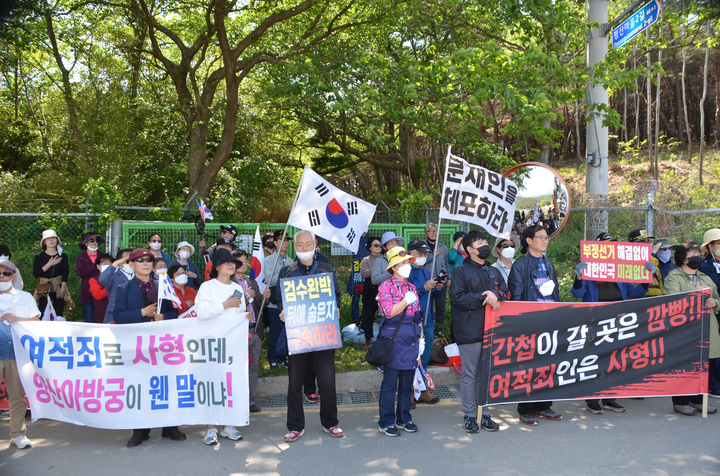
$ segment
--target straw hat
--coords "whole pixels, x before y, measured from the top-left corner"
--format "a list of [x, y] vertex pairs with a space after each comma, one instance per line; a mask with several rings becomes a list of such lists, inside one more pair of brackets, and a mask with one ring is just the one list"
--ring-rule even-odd
[[714, 241], [720, 240], [720, 229], [716, 228], [708, 230], [704, 235], [703, 238], [703, 244], [701, 245], [701, 249], [702, 253], [707, 252], [707, 245]]
[[401, 262], [407, 260], [411, 263], [416, 259], [410, 254], [401, 246], [396, 246], [387, 252], [388, 264], [386, 270], [391, 273], [391, 268]]

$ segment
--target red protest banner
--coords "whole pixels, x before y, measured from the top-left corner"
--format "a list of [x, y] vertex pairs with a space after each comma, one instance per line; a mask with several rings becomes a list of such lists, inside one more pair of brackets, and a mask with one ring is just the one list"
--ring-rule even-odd
[[652, 273], [644, 267], [651, 259], [651, 245], [647, 243], [634, 243], [603, 241], [581, 241], [581, 261], [589, 264], [583, 272], [582, 278], [595, 281], [639, 283], [653, 283]]

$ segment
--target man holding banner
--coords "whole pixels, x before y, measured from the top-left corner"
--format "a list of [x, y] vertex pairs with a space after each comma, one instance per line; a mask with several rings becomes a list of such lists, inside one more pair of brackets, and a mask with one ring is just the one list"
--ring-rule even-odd
[[[336, 398], [334, 348], [312, 351], [292, 355], [288, 357], [289, 383], [287, 399], [287, 427], [289, 431], [283, 439], [287, 442], [297, 441], [304, 433], [305, 421], [302, 403], [302, 388], [309, 364], [314, 367], [321, 396], [320, 405], [320, 419], [324, 432], [335, 438], [343, 437], [344, 433], [338, 426], [338, 415]], [[295, 234], [294, 243], [296, 254], [298, 259], [282, 268], [279, 273], [278, 284], [283, 279], [303, 276], [329, 274], [333, 284], [338, 319], [341, 302], [338, 285], [334, 270], [330, 264], [318, 262], [314, 259], [315, 251], [315, 235], [311, 231], [301, 230]], [[283, 300], [278, 300], [278, 308], [280, 312], [280, 319], [285, 322]], [[285, 299], [285, 288], [281, 286], [280, 289]]]
[[2, 260], [0, 264], [0, 321], [4, 324], [0, 326], [0, 377], [4, 377], [6, 393], [9, 403], [11, 444], [20, 449], [33, 446], [31, 442], [25, 435], [26, 431], [25, 417], [26, 405], [24, 392], [15, 357], [10, 325], [21, 319], [39, 321], [40, 313], [35, 300], [31, 294], [14, 288], [13, 284], [17, 271], [15, 264], [7, 260]]

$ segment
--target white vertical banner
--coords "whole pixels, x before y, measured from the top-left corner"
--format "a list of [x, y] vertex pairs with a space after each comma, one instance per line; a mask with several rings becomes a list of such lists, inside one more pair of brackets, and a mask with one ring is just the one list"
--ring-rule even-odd
[[449, 219], [473, 223], [482, 227], [494, 236], [507, 235], [511, 233], [518, 187], [515, 183], [499, 174], [477, 165], [470, 164], [463, 159], [448, 152], [447, 164], [443, 187], [442, 200], [439, 217], [443, 219]]
[[301, 229], [309, 230], [321, 237], [338, 244], [350, 250], [353, 254], [357, 253], [360, 238], [363, 232], [367, 231], [375, 213], [376, 206], [364, 201], [337, 188], [325, 180], [311, 169], [306, 167], [303, 174], [300, 193], [287, 223]]
[[32, 412], [33, 421], [43, 418], [99, 428], [112, 429], [150, 428], [183, 425], [218, 424], [244, 426], [249, 424], [248, 347], [248, 319], [239, 314], [206, 320], [183, 319], [120, 325], [56, 322], [22, 321], [11, 324], [11, 328], [18, 369]]
[[257, 282], [259, 288], [261, 293], [265, 291], [267, 284], [265, 280], [264, 267], [264, 259], [265, 257], [263, 248], [263, 244], [261, 240], [260, 229], [258, 224], [252, 246], [252, 256], [250, 262], [250, 272], [249, 277]]

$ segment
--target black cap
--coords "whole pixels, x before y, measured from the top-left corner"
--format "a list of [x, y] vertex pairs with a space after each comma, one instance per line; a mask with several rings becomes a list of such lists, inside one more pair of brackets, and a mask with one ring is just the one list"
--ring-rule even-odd
[[0, 245], [0, 255], [6, 255], [9, 257], [11, 257], [12, 256], [9, 248], [7, 245]]
[[95, 264], [98, 265], [105, 259], [110, 259], [111, 261], [115, 261], [115, 260], [112, 255], [111, 255], [107, 253], [101, 253], [96, 257]]
[[461, 238], [465, 236], [466, 234], [466, 232], [462, 231], [457, 231], [453, 236], [453, 242], [454, 242], [459, 238]]
[[611, 235], [608, 233], [602, 232], [596, 237], [596, 241], [618, 241]]
[[631, 243], [632, 242], [638, 241], [646, 239], [654, 239], [654, 237], [649, 235], [647, 231], [644, 229], [637, 229], [632, 231], [629, 235], [628, 239]]
[[224, 245], [233, 245], [233, 241], [228, 238], [219, 238], [216, 243], [217, 246]]
[[428, 251], [428, 247], [426, 242], [422, 240], [412, 240], [408, 245], [408, 251], [417, 251], [421, 253], [427, 253]]
[[236, 228], [232, 225], [228, 225], [228, 226], [221, 225], [220, 228], [222, 232], [227, 231], [232, 233], [234, 237], [237, 237], [238, 236], [238, 232]]
[[[273, 235], [273, 239], [275, 240], [279, 240], [282, 238], [284, 231], [285, 230], [276, 230]], [[290, 236], [286, 236], [285, 240], [289, 242], [292, 238]]]

